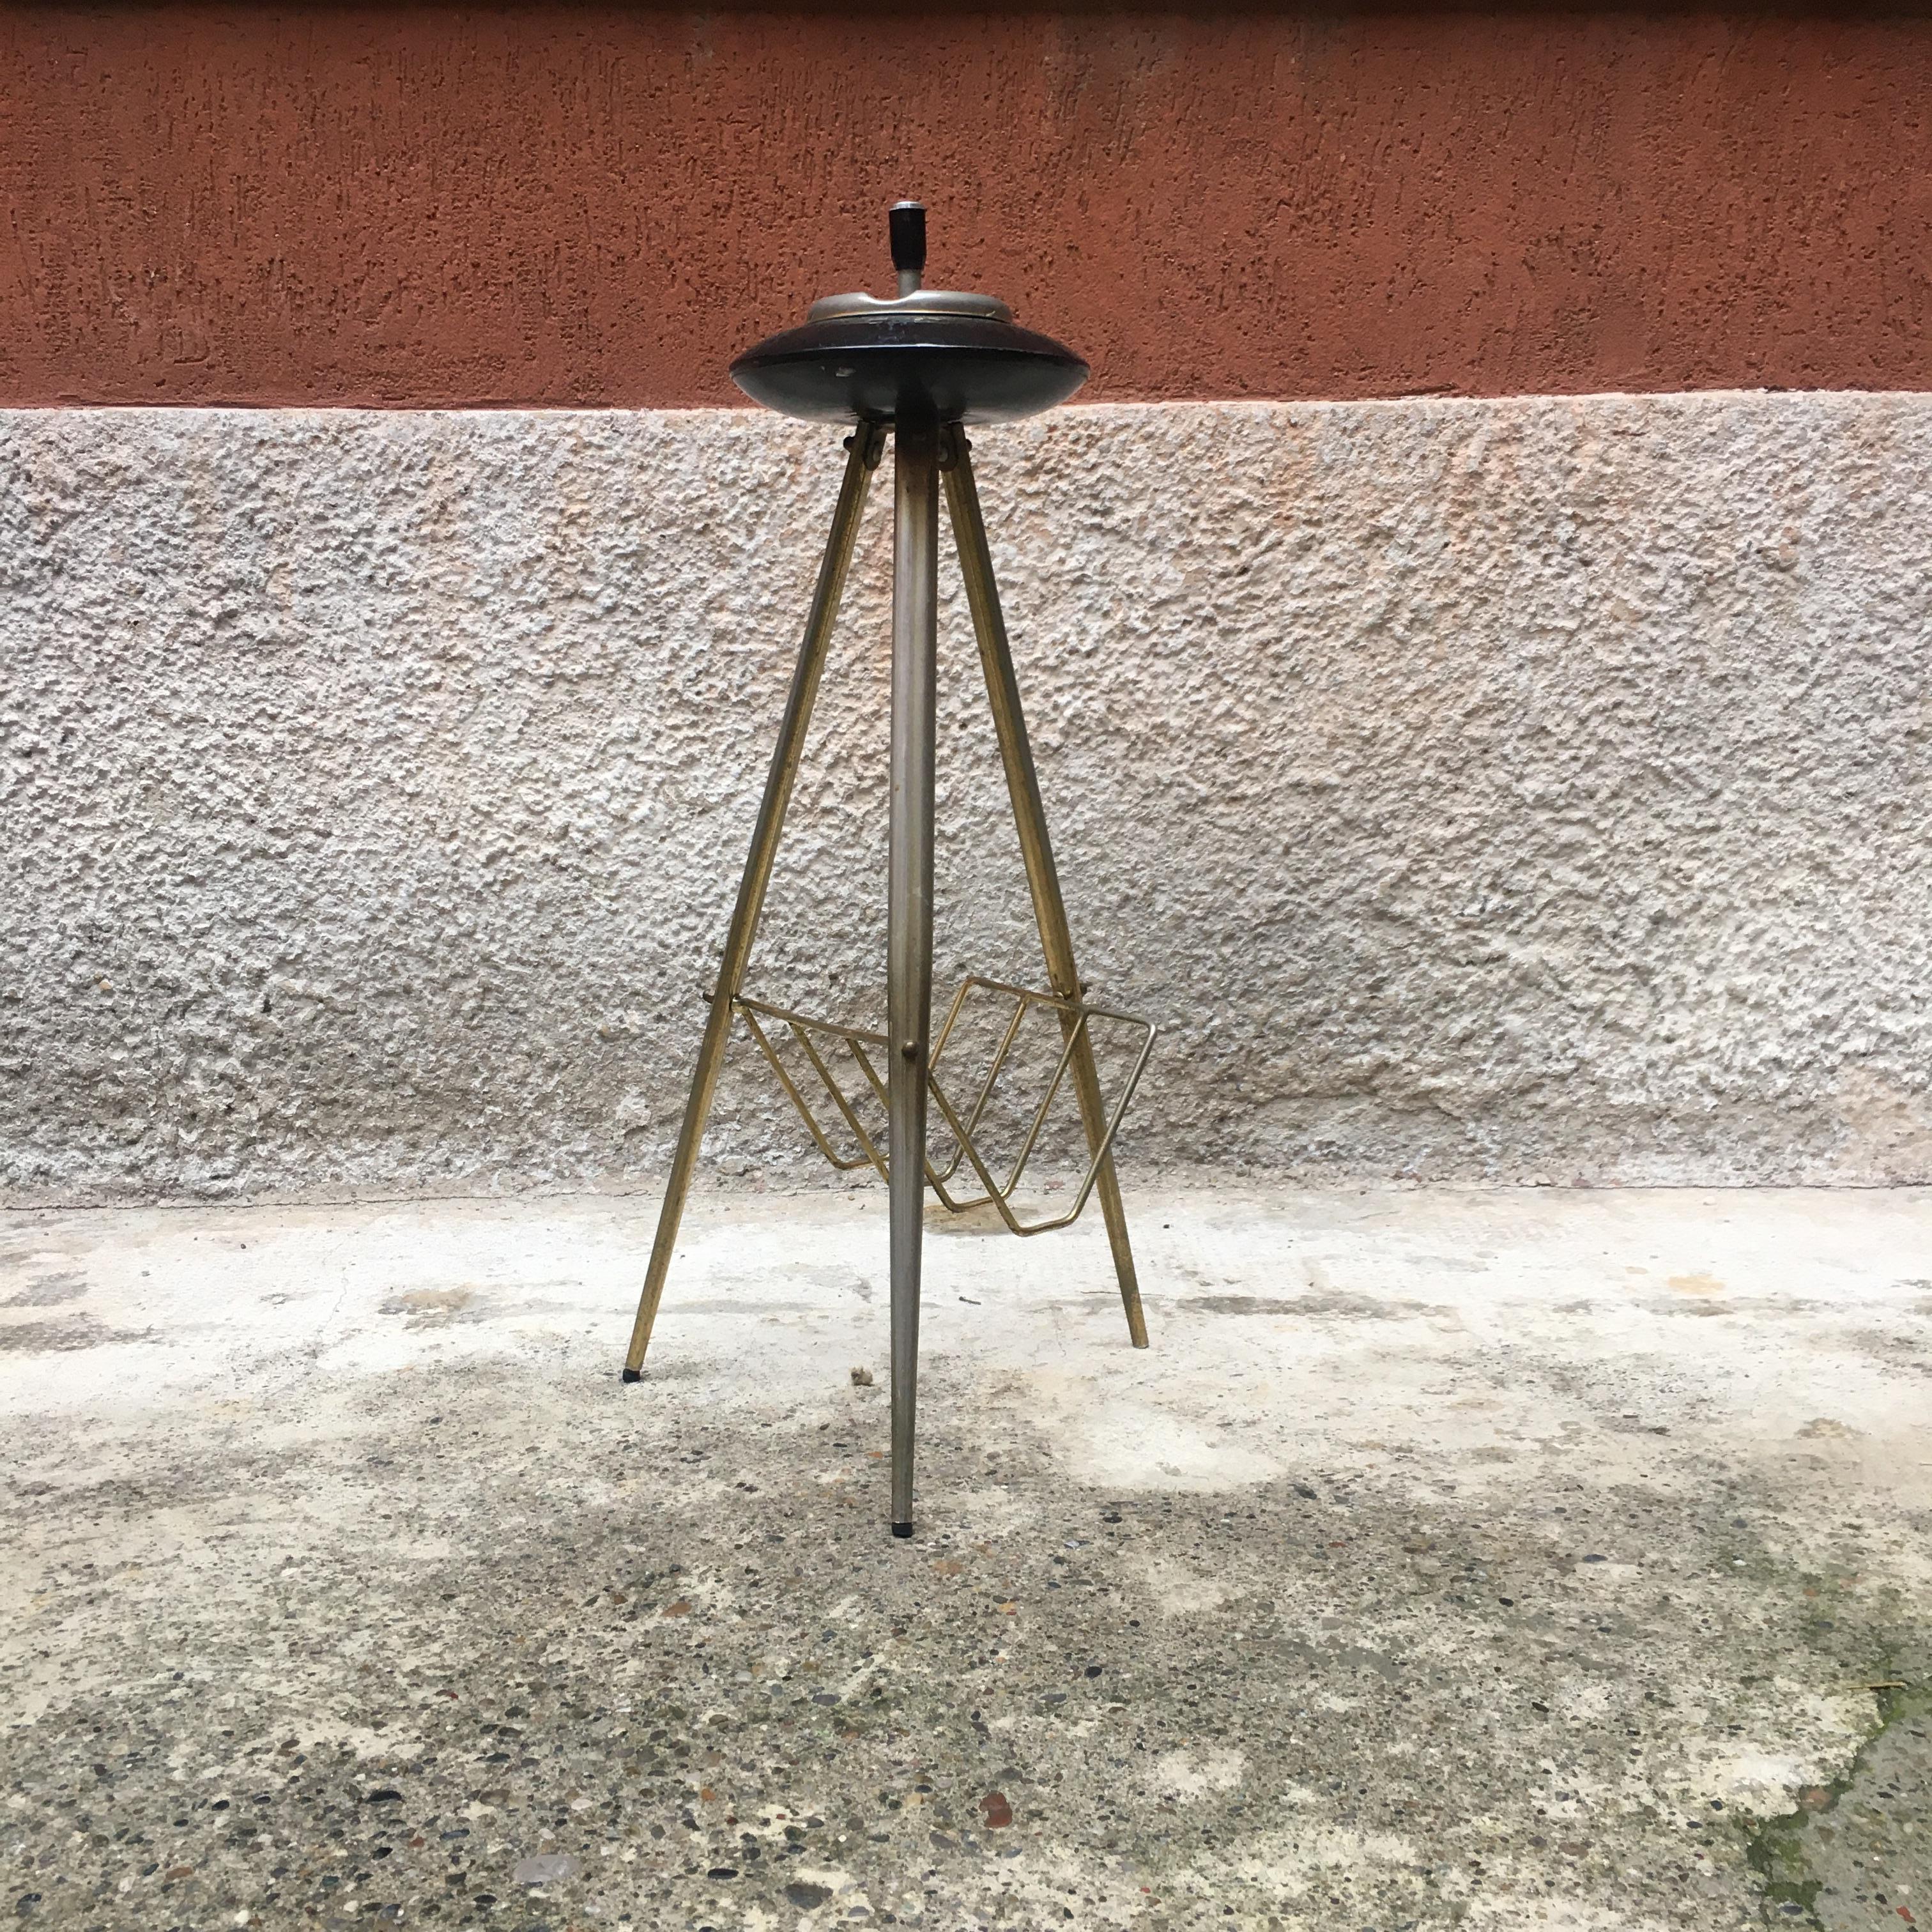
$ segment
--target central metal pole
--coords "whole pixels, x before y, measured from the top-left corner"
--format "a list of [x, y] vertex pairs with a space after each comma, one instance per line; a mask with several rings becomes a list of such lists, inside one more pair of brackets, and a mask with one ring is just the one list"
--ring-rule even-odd
[[902, 417], [895, 428], [895, 528], [888, 896], [889, 1178], [892, 1384], [892, 1527], [895, 1536], [911, 1535], [932, 962], [939, 426], [935, 419]]

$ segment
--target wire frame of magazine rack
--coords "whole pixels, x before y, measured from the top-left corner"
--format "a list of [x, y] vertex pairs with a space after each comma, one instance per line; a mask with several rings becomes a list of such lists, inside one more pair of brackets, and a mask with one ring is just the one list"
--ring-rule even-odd
[[[927, 1090], [956, 1145], [943, 1166], [926, 1158], [926, 1180], [944, 1209], [956, 1214], [990, 1204], [1013, 1234], [1029, 1236], [1064, 1227], [1077, 1220], [1092, 1192], [1150, 1054], [1157, 1028], [1144, 1018], [978, 976], [962, 981], [949, 1007], [928, 1060]], [[819, 1042], [843, 1046], [879, 1106], [889, 1107], [888, 1084], [878, 1065], [890, 1052], [886, 1034], [814, 1018], [740, 994], [733, 1003], [820, 1151], [834, 1168], [844, 1172], [868, 1166], [889, 1180], [886, 1159]], [[1051, 1218], [1024, 1222], [1012, 1205], [1082, 1041], [1092, 1042], [1095, 1022], [1138, 1038], [1125, 1080], [1069, 1208]], [[1018, 1149], [1003, 1180], [995, 1178], [994, 1164], [976, 1140], [1030, 1011], [1045, 1009], [1059, 1016], [1064, 1042], [1043, 1094], [1033, 1108]], [[1009, 1000], [1013, 1008], [970, 1103], [962, 1114], [940, 1083], [941, 1062], [969, 1001], [976, 992]], [[787, 1028], [859, 1150], [842, 1154], [775, 1045], [768, 1027]], [[960, 1198], [948, 1188], [964, 1160], [984, 1191]]]

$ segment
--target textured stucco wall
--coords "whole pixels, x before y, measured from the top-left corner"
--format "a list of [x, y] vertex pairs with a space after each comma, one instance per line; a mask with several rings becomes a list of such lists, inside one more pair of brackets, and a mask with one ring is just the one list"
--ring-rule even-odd
[[[1097, 995], [1145, 1009], [1168, 1028], [1126, 1148], [1130, 1160], [1235, 1161], [1295, 1172], [1524, 1180], [1923, 1179], [1931, 1174], [1932, 398], [1752, 392], [1666, 398], [1081, 408], [978, 438], [979, 464], [1084, 963]], [[0, 980], [0, 1156], [18, 1198], [623, 1180], [662, 1166], [838, 472], [837, 437], [747, 413], [452, 414], [32, 412], [0, 417], [5, 941]], [[887, 503], [879, 494], [778, 880], [758, 990], [862, 1017], [881, 976]], [[940, 984], [968, 967], [1032, 978], [1024, 897], [950, 562], [943, 704]], [[742, 1052], [720, 1102], [718, 1153], [762, 1166], [803, 1140]]]
[[883, 209], [902, 195], [932, 201], [934, 283], [992, 290], [1092, 361], [1094, 400], [1689, 389], [1725, 386], [1932, 389], [1932, 20], [1924, 7], [1741, 7], [960, 5], [400, 5], [13, 2], [0, 22], [0, 404], [732, 404], [727, 359], [830, 290], [885, 282]]

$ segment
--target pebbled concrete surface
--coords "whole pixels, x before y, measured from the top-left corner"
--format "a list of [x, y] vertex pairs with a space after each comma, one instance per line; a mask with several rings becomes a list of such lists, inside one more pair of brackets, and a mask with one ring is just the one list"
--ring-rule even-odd
[[[981, 474], [1084, 964], [1099, 998], [1147, 1012], [1166, 1030], [1124, 1144], [1127, 1159], [1303, 1175], [1523, 1181], [1912, 1180], [1932, 1177], [1932, 398], [1713, 393], [1680, 397], [1078, 408], [980, 439]], [[752, 415], [50, 411], [0, 416], [0, 650], [5, 653], [0, 890], [20, 911], [0, 994], [0, 1178], [21, 1202], [632, 1184], [662, 1168], [836, 482], [836, 437]], [[886, 506], [877, 501], [754, 976], [766, 996], [875, 1022], [883, 964]], [[944, 613], [940, 976], [1036, 976], [1024, 896], [957, 594]], [[808, 1157], [782, 1100], [744, 1057], [722, 1094], [715, 1151], [731, 1168], [783, 1170]]]
[[930, 1242], [919, 1536], [886, 1535], [884, 1209], [878, 1195], [700, 1195], [644, 1384], [616, 1381], [650, 1208], [614, 1199], [13, 1214], [3, 1226], [6, 1558], [0, 1565], [7, 1898], [25, 1926], [824, 1928], [838, 1925], [1571, 1928], [1573, 1932], [1885, 1923], [1799, 1902], [1769, 1857], [1793, 1813], [1827, 1826], [1869, 1797], [1889, 1827], [1857, 1839], [1856, 1884], [1901, 1923], [1928, 1822], [1886, 1722], [1932, 1672], [1932, 1298], [1926, 1194], [1166, 1191], [1137, 1195], [1154, 1349], [1126, 1349], [1097, 1224], [1024, 1246], [959, 1228]]

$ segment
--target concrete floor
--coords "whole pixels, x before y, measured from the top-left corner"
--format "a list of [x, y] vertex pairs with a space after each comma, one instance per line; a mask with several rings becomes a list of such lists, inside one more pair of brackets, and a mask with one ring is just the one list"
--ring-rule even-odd
[[884, 1204], [878, 1192], [699, 1196], [644, 1383], [616, 1376], [654, 1203], [608, 1198], [328, 1208], [19, 1213], [0, 1220], [8, 1513], [1, 1578], [8, 1906], [28, 1926], [824, 1927], [841, 1924], [1409, 1928], [1886, 1928], [1932, 1918], [1932, 1193], [1132, 1191], [1154, 1348], [1127, 1349], [1097, 1222], [1028, 1244], [967, 1228], [930, 1241], [919, 1535], [886, 1535]]

